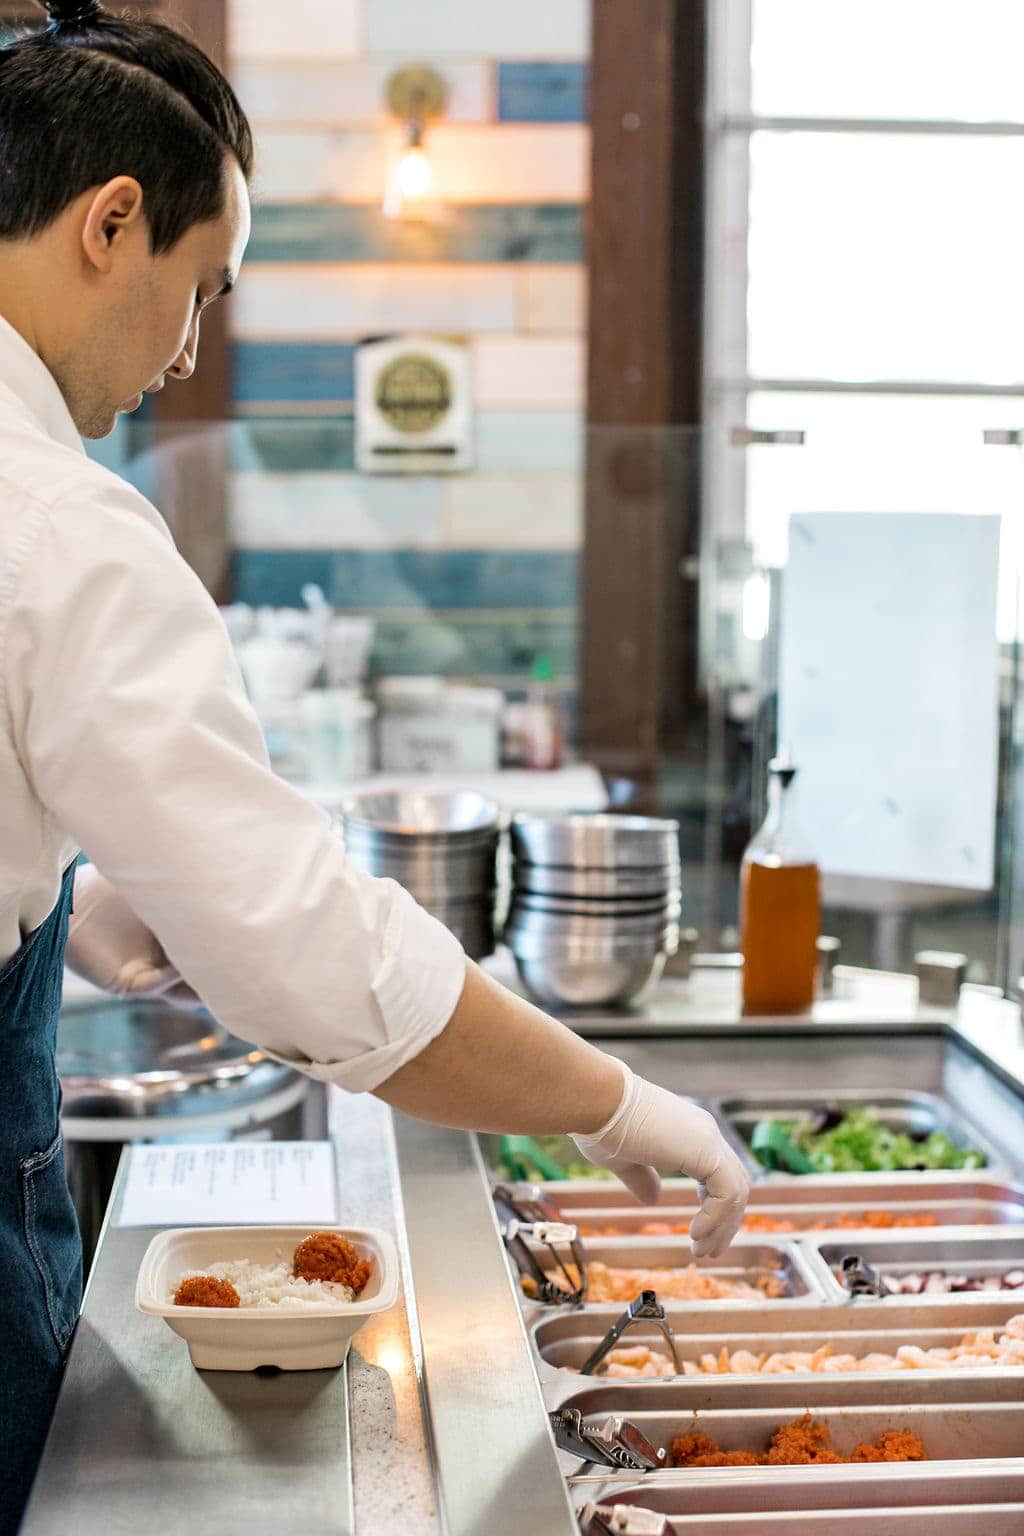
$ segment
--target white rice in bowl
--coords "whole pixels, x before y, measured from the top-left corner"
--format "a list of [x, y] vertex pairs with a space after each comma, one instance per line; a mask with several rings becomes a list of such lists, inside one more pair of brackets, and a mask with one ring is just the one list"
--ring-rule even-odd
[[[202, 1269], [188, 1269], [179, 1278], [178, 1284], [189, 1278], [206, 1275], [230, 1282], [238, 1293], [241, 1307], [313, 1308], [353, 1302], [354, 1294], [350, 1287], [337, 1282], [309, 1281], [293, 1274], [291, 1262], [283, 1261], [274, 1266], [262, 1265], [249, 1260], [217, 1261]], [[171, 1291], [169, 1299], [173, 1302], [177, 1285]]]

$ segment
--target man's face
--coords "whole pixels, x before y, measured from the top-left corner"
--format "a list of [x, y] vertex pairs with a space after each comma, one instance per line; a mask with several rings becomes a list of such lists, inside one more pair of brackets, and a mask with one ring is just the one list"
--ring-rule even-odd
[[137, 410], [145, 393], [160, 391], [168, 379], [188, 379], [196, 365], [202, 310], [234, 284], [250, 232], [249, 198], [244, 178], [235, 160], [226, 158], [224, 210], [218, 219], [192, 226], [172, 249], [155, 256], [148, 249], [148, 228], [140, 229], [128, 252], [118, 281], [91, 328], [89, 355], [80, 357], [72, 413], [82, 437], [101, 438], [112, 432], [118, 413]]

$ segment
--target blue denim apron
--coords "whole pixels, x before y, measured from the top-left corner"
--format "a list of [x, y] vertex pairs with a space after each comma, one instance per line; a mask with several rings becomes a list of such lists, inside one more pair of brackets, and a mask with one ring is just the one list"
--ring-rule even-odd
[[72, 898], [74, 866], [66, 872], [56, 907], [0, 972], [0, 1536], [12, 1536], [17, 1530], [48, 1429], [81, 1302], [82, 1262], [77, 1220], [66, 1182], [59, 1118], [60, 1094], [54, 1058], [63, 973], [63, 957]]

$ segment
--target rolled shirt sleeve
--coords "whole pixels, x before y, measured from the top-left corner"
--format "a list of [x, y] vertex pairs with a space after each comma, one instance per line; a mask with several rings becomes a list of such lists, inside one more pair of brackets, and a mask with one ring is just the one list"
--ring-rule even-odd
[[7, 627], [3, 679], [16, 747], [39, 800], [88, 854], [157, 936], [175, 966], [226, 1028], [310, 1075], [354, 1091], [372, 1090], [417, 1054], [447, 1025], [465, 982], [465, 957], [456, 939], [393, 881], [375, 879], [351, 867], [327, 814], [274, 775], [220, 615], [206, 591], [176, 551], [158, 514], [134, 490], [109, 476], [98, 493], [39, 507], [28, 534]]

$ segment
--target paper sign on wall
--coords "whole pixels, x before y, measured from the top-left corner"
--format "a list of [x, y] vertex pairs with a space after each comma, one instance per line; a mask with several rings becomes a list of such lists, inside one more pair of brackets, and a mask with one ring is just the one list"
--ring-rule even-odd
[[813, 513], [793, 515], [783, 588], [779, 676], [779, 741], [790, 747], [798, 767], [798, 816], [826, 873], [986, 890], [993, 885], [998, 748], [998, 661], [996, 605], [1000, 518], [950, 514]]
[[356, 468], [362, 472], [439, 474], [468, 469], [472, 464], [472, 386], [469, 348], [463, 340], [422, 335], [411, 335], [365, 341], [357, 347], [355, 361], [356, 409]]

